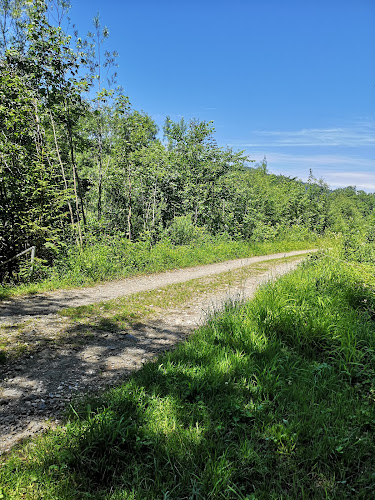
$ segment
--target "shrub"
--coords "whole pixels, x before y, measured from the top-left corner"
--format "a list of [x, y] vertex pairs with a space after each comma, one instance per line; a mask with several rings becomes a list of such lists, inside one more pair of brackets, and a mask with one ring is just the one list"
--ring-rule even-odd
[[185, 216], [175, 217], [169, 227], [165, 230], [163, 235], [164, 239], [168, 239], [175, 245], [186, 245], [198, 242], [198, 241], [207, 239], [209, 235], [205, 227], [199, 227], [194, 224], [190, 215]]

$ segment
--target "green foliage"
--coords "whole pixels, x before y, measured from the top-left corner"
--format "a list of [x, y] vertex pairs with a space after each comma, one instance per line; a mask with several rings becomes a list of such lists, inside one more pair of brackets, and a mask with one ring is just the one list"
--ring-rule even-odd
[[[0, 225], [2, 229], [0, 235], [0, 250], [3, 260], [7, 260], [24, 249], [33, 245], [37, 246], [40, 256], [51, 256], [44, 244], [48, 239], [55, 240], [59, 238], [66, 214], [63, 205], [65, 193], [58, 184], [59, 176], [57, 167], [53, 160], [51, 152], [44, 138], [40, 123], [43, 112], [42, 107], [26, 78], [19, 74], [10, 61], [1, 63], [0, 90], [0, 179]], [[3, 266], [0, 270], [0, 277], [7, 270]]]
[[[316, 235], [339, 235], [335, 256], [316, 256], [295, 273], [262, 289], [250, 305], [229, 305], [180, 348], [147, 365], [128, 382], [73, 409], [67, 426], [39, 439], [38, 445], [13, 452], [0, 469], [0, 498], [200, 498], [251, 499], [260, 498], [370, 498], [375, 488], [374, 470], [375, 312], [373, 264], [375, 257], [375, 196], [350, 187], [333, 191], [311, 174], [307, 183], [268, 173], [266, 162], [249, 169], [247, 156], [216, 146], [212, 122], [166, 120], [164, 143], [157, 139], [157, 128], [151, 117], [132, 108], [126, 95], [114, 96], [102, 86], [100, 47], [109, 32], [95, 18], [95, 32], [73, 50], [70, 37], [48, 21], [49, 2], [0, 1], [0, 258], [2, 263], [28, 246], [37, 245], [37, 257], [32, 275], [23, 261], [0, 267], [1, 279], [25, 281], [46, 279], [38, 289], [87, 284], [106, 279], [310, 246]], [[95, 82], [99, 85], [92, 101], [83, 93]], [[91, 77], [81, 79], [83, 65], [90, 67]], [[110, 53], [103, 67], [114, 64], [116, 53]], [[14, 292], [6, 285], [0, 292], [5, 297]], [[55, 3], [65, 10], [66, 2]]]
[[374, 289], [360, 282], [362, 269], [357, 269], [330, 257], [319, 259], [314, 258], [297, 272], [280, 280], [275, 285], [266, 288], [258, 294], [253, 306], [257, 320], [258, 327], [268, 337], [280, 338], [288, 346], [300, 351], [304, 356], [319, 360], [334, 356], [335, 360], [348, 375], [353, 370], [367, 372], [370, 367], [365, 366], [369, 358], [373, 357], [375, 348], [372, 315], [375, 304]]
[[340, 248], [340, 256], [345, 259], [357, 262], [363, 262], [374, 263], [375, 259], [375, 242], [374, 238], [375, 218], [375, 212], [373, 211], [366, 219], [358, 221], [350, 219], [346, 222], [346, 229], [342, 237], [342, 240]]
[[[68, 224], [74, 225], [74, 218], [69, 199], [71, 195], [65, 175], [63, 162], [64, 152], [59, 150], [53, 116], [57, 124], [66, 126], [71, 139], [72, 120], [76, 119], [80, 102], [80, 90], [74, 77], [78, 69], [77, 56], [69, 47], [69, 40], [59, 28], [51, 27], [46, 18], [47, 7], [45, 2], [40, 0], [26, 7], [28, 22], [24, 29], [26, 41], [21, 50], [16, 44], [9, 49], [0, 60], [1, 73], [0, 82], [1, 105], [0, 110], [0, 124], [2, 132], [0, 138], [1, 214], [0, 248], [3, 260], [11, 259], [19, 252], [32, 245], [37, 247], [37, 255], [41, 258], [53, 259], [52, 247], [58, 247], [63, 237], [69, 237]], [[1, 278], [10, 274], [18, 267], [18, 262], [12, 259], [7, 268], [1, 267]], [[50, 141], [50, 132], [48, 128], [52, 123], [55, 142]], [[71, 221], [68, 216], [68, 205], [71, 213]]]
[[170, 240], [172, 244], [177, 245], [186, 245], [199, 242], [207, 238], [207, 233], [205, 229], [206, 228], [194, 226], [191, 215], [175, 217], [169, 226], [164, 232], [164, 237]]
[[0, 55], [4, 54], [6, 50], [15, 45], [19, 50], [25, 45], [26, 41], [24, 28], [27, 21], [26, 8], [26, 0], [0, 0]]

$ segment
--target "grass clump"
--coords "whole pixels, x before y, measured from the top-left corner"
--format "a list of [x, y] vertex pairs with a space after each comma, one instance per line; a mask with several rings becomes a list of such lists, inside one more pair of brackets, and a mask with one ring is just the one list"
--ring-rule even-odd
[[148, 364], [126, 383], [103, 394], [89, 397], [72, 410], [67, 425], [13, 452], [2, 465], [0, 472], [4, 498], [59, 498], [134, 499], [155, 498], [234, 499], [371, 498], [375, 489], [374, 405], [375, 397], [374, 372], [375, 367], [374, 276], [369, 267], [356, 266], [327, 257], [313, 258], [295, 272], [261, 289], [254, 300], [246, 304], [230, 304], [177, 349]]

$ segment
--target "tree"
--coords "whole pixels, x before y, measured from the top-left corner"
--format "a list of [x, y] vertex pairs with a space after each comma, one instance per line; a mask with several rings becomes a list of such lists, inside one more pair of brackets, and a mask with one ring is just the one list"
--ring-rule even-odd
[[26, 43], [26, 34], [25, 27], [27, 18], [26, 11], [26, 0], [0, 0], [0, 56], [4, 56], [7, 50], [12, 47], [17, 47], [17, 51], [22, 51]]
[[95, 97], [91, 100], [92, 116], [92, 133], [96, 144], [95, 153], [97, 164], [96, 172], [97, 192], [97, 220], [100, 221], [102, 216], [102, 198], [103, 186], [104, 164], [108, 167], [109, 161], [109, 157], [106, 153], [106, 142], [111, 141], [111, 132], [107, 118], [110, 111], [108, 108], [115, 93], [112, 88], [116, 81], [117, 74], [113, 69], [117, 66], [116, 61], [118, 54], [116, 51], [109, 51], [105, 50], [103, 55], [103, 45], [110, 35], [107, 26], [102, 26], [99, 13], [93, 19], [94, 31], [89, 32], [85, 40], [78, 38], [78, 44], [85, 52], [85, 65], [89, 70], [87, 77], [92, 86], [96, 86], [96, 90]]
[[[26, 42], [21, 51], [17, 43], [11, 46], [0, 60], [1, 67], [0, 88], [1, 95], [0, 124], [0, 169], [2, 181], [1, 196], [1, 217], [4, 221], [1, 239], [3, 261], [29, 245], [36, 245], [41, 256], [48, 256], [47, 247], [51, 249], [55, 245], [50, 241], [69, 224], [68, 207], [70, 214], [70, 223], [79, 223], [79, 213], [77, 187], [78, 179], [73, 140], [73, 131], [76, 120], [84, 108], [81, 97], [80, 80], [76, 77], [79, 65], [78, 55], [69, 48], [69, 40], [60, 29], [50, 25], [46, 17], [47, 3], [39, 0], [27, 7], [28, 26], [25, 35]], [[64, 166], [70, 162], [72, 169], [72, 181], [76, 198], [76, 209], [74, 214], [70, 201], [70, 182]], [[59, 146], [59, 139], [61, 144], [68, 143], [68, 148]], [[60, 136], [64, 134], [68, 140], [61, 141]], [[81, 196], [81, 209], [83, 214], [83, 201]]]
[[[27, 247], [34, 245], [38, 248], [38, 256], [48, 257], [48, 250], [56, 239], [57, 235], [63, 230], [66, 218], [66, 213], [63, 207], [67, 193], [61, 187], [58, 169], [44, 136], [44, 132], [41, 124], [43, 120], [43, 109], [38, 97], [22, 76], [10, 65], [3, 61], [0, 66], [0, 131], [0, 226], [2, 230], [0, 236], [0, 253], [2, 261], [8, 260]], [[10, 273], [18, 263], [12, 261], [7, 268], [0, 266], [0, 276], [3, 277], [6, 270]]]
[[[141, 184], [142, 170], [137, 152], [145, 150], [154, 143], [157, 132], [157, 127], [153, 120], [146, 114], [135, 111], [131, 111], [128, 99], [123, 95], [116, 99], [116, 106], [114, 116], [114, 127], [113, 132], [115, 136], [113, 152], [114, 152], [114, 161], [108, 175], [108, 184], [106, 188], [106, 197], [111, 208], [111, 219], [118, 227], [125, 229], [127, 236], [130, 241], [139, 235], [140, 231], [137, 221], [140, 217], [139, 200], [139, 192]], [[124, 228], [124, 218], [127, 226]]]
[[82, 186], [79, 177], [76, 159], [75, 132], [78, 125], [80, 116], [85, 114], [87, 107], [82, 98], [82, 94], [88, 87], [87, 81], [78, 75], [79, 66], [84, 60], [84, 54], [75, 52], [70, 46], [70, 37], [66, 36], [60, 27], [51, 26], [47, 19], [47, 3], [39, 0], [28, 10], [29, 22], [27, 33], [28, 43], [25, 55], [26, 67], [21, 69], [31, 77], [30, 85], [37, 90], [40, 98], [49, 111], [48, 115], [53, 133], [53, 142], [63, 170], [63, 164], [70, 165], [71, 173], [70, 178], [73, 185], [75, 200], [75, 216], [77, 224], [80, 242], [82, 243], [80, 220], [86, 221]]
[[248, 158], [241, 152], [235, 153], [230, 149], [224, 150], [218, 147], [213, 138], [214, 128], [211, 122], [193, 120], [187, 125], [183, 119], [179, 122], [174, 122], [167, 117], [164, 129], [164, 133], [167, 140], [167, 148], [174, 157], [176, 168], [180, 174], [181, 197], [180, 202], [181, 210], [177, 215], [191, 214], [194, 224], [207, 225], [213, 232], [218, 228], [217, 219], [221, 211], [221, 203], [217, 201], [220, 197], [218, 190], [220, 186], [219, 180], [231, 171], [243, 170]]

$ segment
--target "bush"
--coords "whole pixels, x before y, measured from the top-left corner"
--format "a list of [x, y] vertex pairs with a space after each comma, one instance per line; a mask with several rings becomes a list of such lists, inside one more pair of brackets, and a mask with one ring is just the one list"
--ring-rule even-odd
[[292, 225], [294, 226], [284, 227], [280, 232], [280, 237], [281, 239], [285, 239], [289, 241], [303, 241], [311, 239], [311, 232], [306, 226], [298, 225]]
[[252, 233], [251, 240], [257, 242], [262, 242], [275, 240], [277, 238], [279, 229], [278, 225], [274, 226], [269, 223], [265, 223], [262, 221], [257, 221]]
[[172, 244], [177, 245], [187, 245], [208, 239], [209, 235], [206, 229], [207, 228], [195, 226], [190, 215], [175, 217], [169, 227], [164, 231], [163, 238], [170, 240]]

